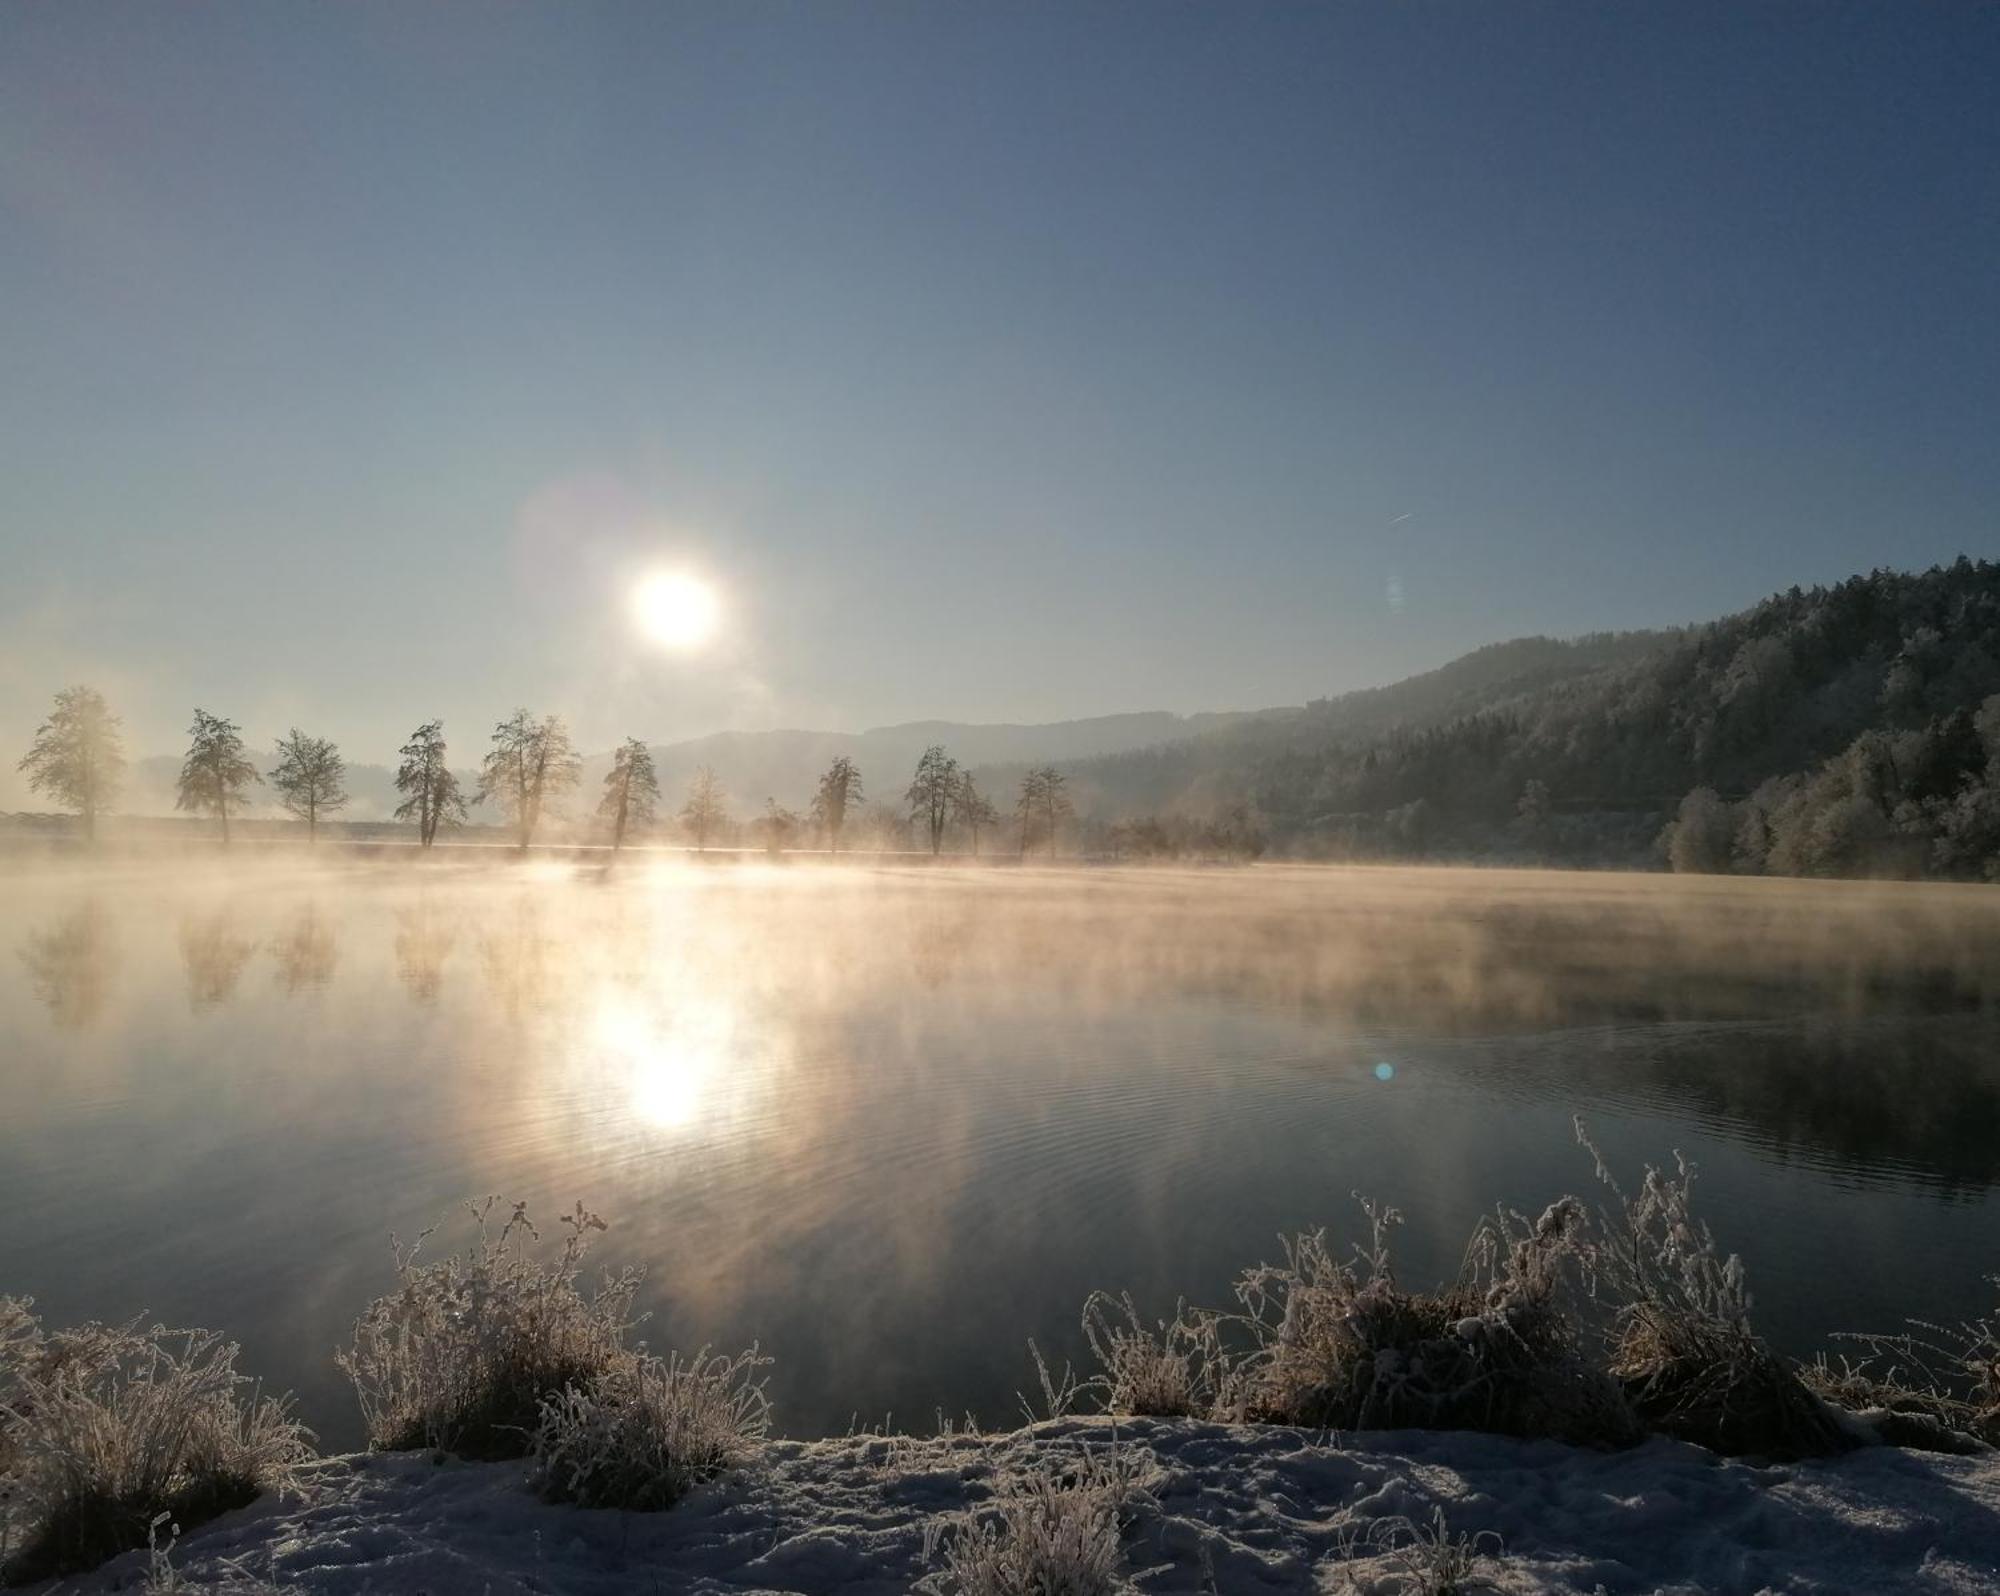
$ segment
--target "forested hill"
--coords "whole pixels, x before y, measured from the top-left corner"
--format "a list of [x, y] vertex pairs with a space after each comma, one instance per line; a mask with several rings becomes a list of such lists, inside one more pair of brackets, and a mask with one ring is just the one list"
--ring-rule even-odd
[[1790, 589], [1740, 614], [1684, 631], [1502, 644], [1395, 687], [1323, 701], [1282, 722], [1252, 723], [1142, 754], [1092, 761], [1074, 771], [1081, 805], [1102, 814], [1243, 811], [1286, 851], [1367, 856], [1501, 854], [1636, 861], [1692, 792], [1689, 820], [1669, 837], [1681, 867], [1839, 873], [1981, 873], [2000, 845], [2000, 704], [1987, 704], [2000, 690], [2000, 565], [1966, 560], [1919, 574], [1878, 571], [1828, 588]]

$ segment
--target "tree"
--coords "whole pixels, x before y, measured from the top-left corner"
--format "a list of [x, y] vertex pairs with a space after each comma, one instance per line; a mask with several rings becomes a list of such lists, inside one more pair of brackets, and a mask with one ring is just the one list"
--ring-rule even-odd
[[616, 751], [612, 768], [604, 779], [605, 790], [598, 806], [598, 815], [613, 822], [613, 851], [620, 849], [630, 820], [645, 824], [654, 821], [660, 793], [655, 767], [648, 746], [640, 739], [630, 738]]
[[48, 720], [38, 730], [32, 746], [16, 768], [28, 773], [30, 789], [47, 795], [81, 815], [85, 837], [94, 840], [97, 816], [111, 807], [117, 795], [125, 765], [119, 719], [110, 712], [103, 697], [94, 689], [80, 684], [57, 692]]
[[1662, 839], [1671, 868], [1678, 873], [1727, 874], [1733, 869], [1737, 838], [1745, 820], [1736, 807], [1721, 799], [1711, 787], [1696, 787], [1681, 800], [1675, 820], [1668, 825]]
[[969, 829], [974, 857], [978, 855], [981, 829], [997, 825], [1000, 816], [994, 805], [979, 793], [970, 771], [961, 772], [952, 800], [953, 817]]
[[440, 719], [422, 724], [401, 749], [402, 761], [395, 778], [398, 790], [407, 796], [395, 811], [395, 818], [418, 822], [420, 847], [431, 848], [440, 825], [460, 825], [467, 819], [467, 805], [458, 781], [446, 762], [446, 744]]
[[482, 780], [475, 802], [497, 799], [526, 851], [545, 809], [552, 811], [561, 795], [576, 784], [582, 763], [574, 751], [564, 721], [553, 715], [536, 720], [526, 709], [517, 709], [513, 716], [497, 725], [491, 739], [492, 746], [483, 762]]
[[710, 767], [704, 765], [697, 769], [681, 812], [681, 821], [695, 834], [698, 851], [704, 851], [709, 834], [727, 820], [726, 800], [723, 788]]
[[811, 807], [812, 818], [826, 833], [830, 853], [837, 853], [843, 828], [850, 808], [858, 806], [864, 797], [861, 775], [853, 760], [845, 755], [837, 756], [820, 780]]
[[1045, 828], [1051, 857], [1056, 856], [1059, 822], [1074, 815], [1074, 809], [1066, 791], [1066, 778], [1050, 766], [1032, 768], [1023, 779], [1016, 805], [1016, 815], [1021, 827], [1021, 853], [1024, 858], [1029, 849], [1032, 830], [1038, 826]]
[[250, 784], [262, 784], [262, 778], [244, 755], [239, 726], [197, 708], [190, 731], [191, 742], [179, 777], [176, 808], [194, 813], [212, 813], [220, 820], [223, 843], [228, 843], [230, 809], [248, 806]]
[[941, 745], [932, 745], [925, 750], [918, 763], [913, 781], [906, 794], [911, 816], [925, 824], [934, 856], [940, 852], [945, 826], [951, 814], [959, 780], [959, 767]]
[[344, 784], [345, 766], [336, 745], [325, 739], [308, 737], [296, 728], [277, 744], [280, 761], [269, 776], [285, 810], [308, 823], [309, 842], [316, 840], [317, 822], [321, 815], [343, 808], [349, 800]]

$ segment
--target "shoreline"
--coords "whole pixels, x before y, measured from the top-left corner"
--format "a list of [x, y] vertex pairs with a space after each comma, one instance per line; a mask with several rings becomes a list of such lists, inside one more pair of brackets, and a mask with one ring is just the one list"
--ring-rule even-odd
[[[524, 1463], [437, 1463], [429, 1453], [359, 1454], [329, 1460], [300, 1500], [262, 1499], [188, 1534], [172, 1551], [174, 1574], [191, 1590], [273, 1590], [331, 1596], [423, 1591], [433, 1596], [599, 1596], [623, 1591], [697, 1596], [904, 1592], [939, 1567], [925, 1535], [985, 1501], [1002, 1477], [1058, 1469], [1080, 1452], [1115, 1453], [1136, 1488], [1122, 1531], [1122, 1575], [1138, 1591], [1306, 1592], [1410, 1590], [1391, 1536], [1369, 1541], [1371, 1526], [1442, 1519], [1451, 1536], [1481, 1538], [1480, 1586], [1503, 1592], [1926, 1592], [1958, 1596], [2000, 1590], [2000, 1451], [1962, 1458], [1876, 1446], [1834, 1458], [1779, 1466], [1724, 1458], [1660, 1437], [1618, 1453], [1464, 1432], [1392, 1431], [1321, 1437], [1294, 1429], [1157, 1419], [1060, 1418], [1004, 1434], [879, 1435], [768, 1443], [757, 1461], [704, 1486], [664, 1513], [550, 1507], [529, 1491]], [[148, 1555], [138, 1551], [43, 1591], [91, 1593], [143, 1587]]]

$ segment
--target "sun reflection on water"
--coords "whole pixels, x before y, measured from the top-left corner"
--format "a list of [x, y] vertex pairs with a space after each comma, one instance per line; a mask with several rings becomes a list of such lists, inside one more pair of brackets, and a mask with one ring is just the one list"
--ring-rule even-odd
[[609, 993], [599, 1004], [591, 1033], [592, 1046], [614, 1092], [622, 1091], [632, 1116], [642, 1124], [661, 1130], [685, 1131], [716, 1118], [743, 1048], [737, 1014], [728, 1004], [682, 992], [650, 1001], [629, 992]]

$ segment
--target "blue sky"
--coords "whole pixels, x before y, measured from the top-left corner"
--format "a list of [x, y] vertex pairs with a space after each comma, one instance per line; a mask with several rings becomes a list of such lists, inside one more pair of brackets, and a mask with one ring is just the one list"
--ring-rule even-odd
[[[436, 714], [468, 753], [516, 702], [570, 714], [586, 746], [763, 725], [861, 726], [929, 716], [994, 721], [1279, 704], [1395, 678], [1496, 638], [1700, 620], [1795, 582], [1995, 552], [2000, 454], [2000, 9], [1969, 5], [779, 5], [7, 5], [0, 20], [0, 735], [22, 744], [55, 686], [87, 677], [116, 697], [142, 750], [174, 748], [193, 704], [236, 716], [260, 742], [296, 722], [378, 760]], [[692, 659], [651, 651], [628, 625], [623, 594], [661, 561], [705, 571], [727, 600], [725, 636]]]

